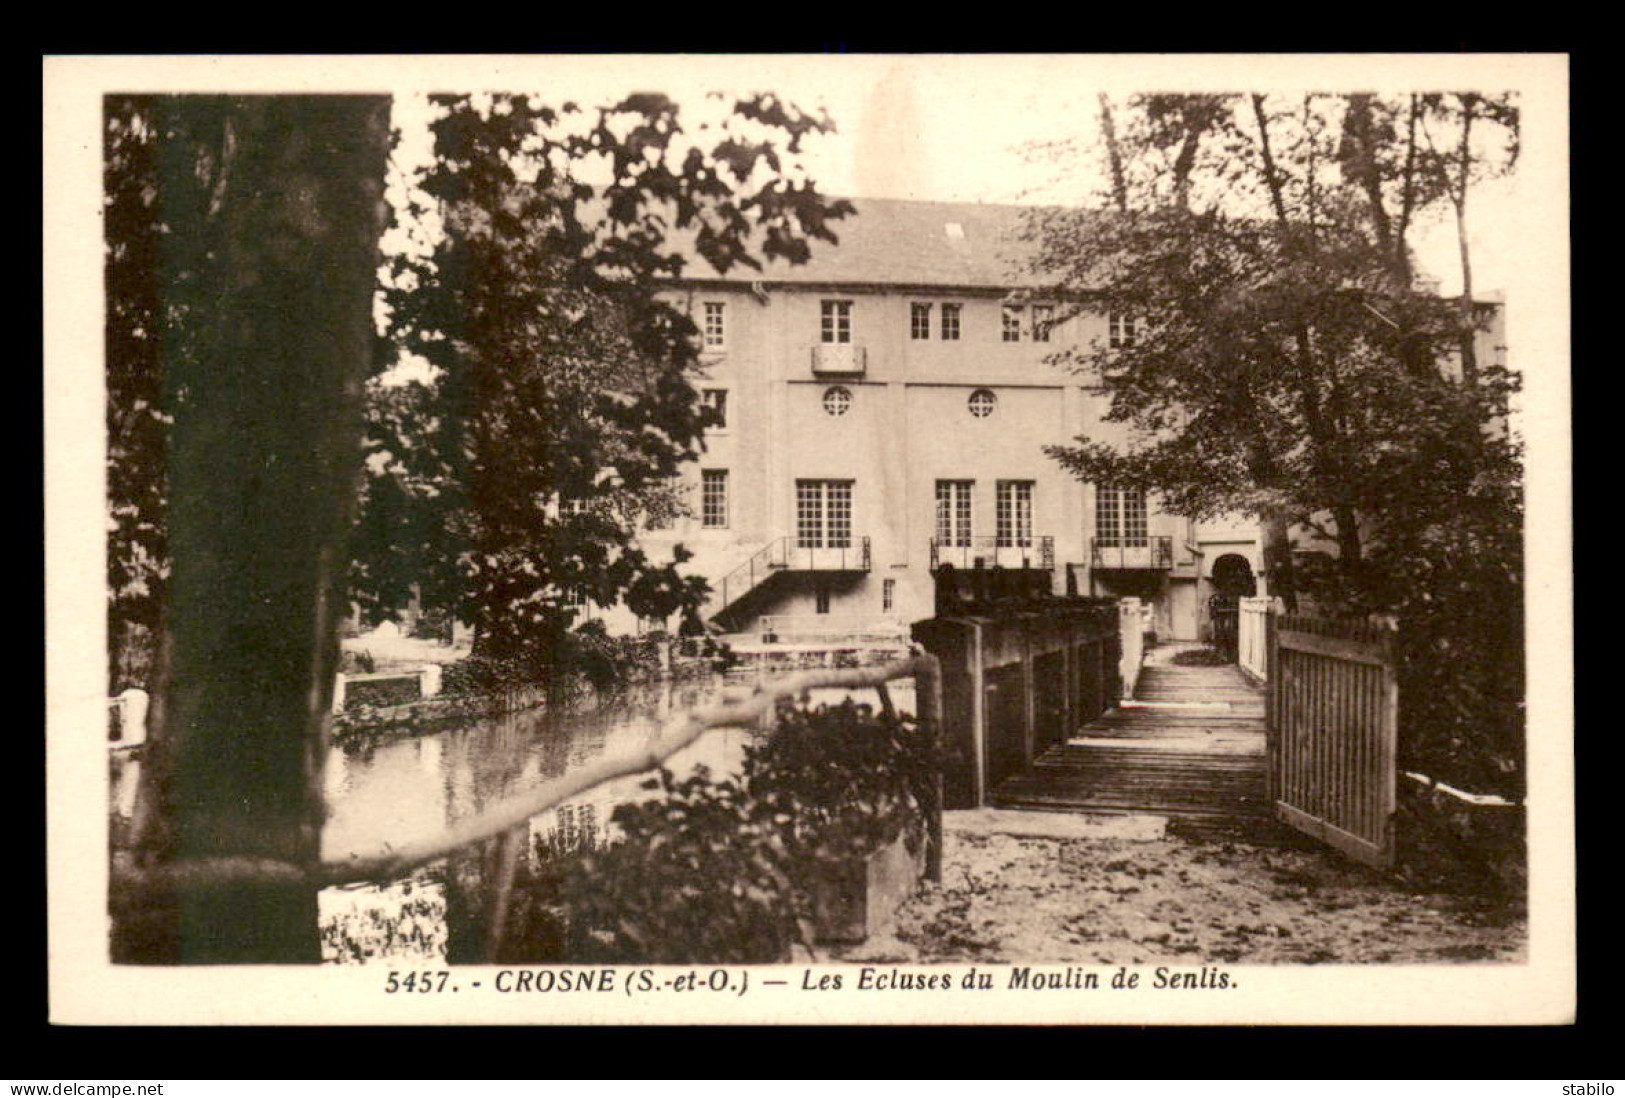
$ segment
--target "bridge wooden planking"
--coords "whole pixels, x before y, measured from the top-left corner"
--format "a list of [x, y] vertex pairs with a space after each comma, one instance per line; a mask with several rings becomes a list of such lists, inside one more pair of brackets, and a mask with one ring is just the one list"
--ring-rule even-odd
[[1300, 840], [1276, 820], [1267, 790], [1263, 694], [1233, 667], [1185, 667], [1164, 664], [1142, 667], [1134, 700], [1197, 703], [1227, 702], [1228, 708], [1116, 708], [1085, 724], [1067, 741], [1045, 751], [1028, 768], [1004, 780], [993, 790], [993, 802], [1000, 807], [1110, 814], [1153, 814], [1168, 818], [1171, 833], [1204, 840], [1300, 845]]

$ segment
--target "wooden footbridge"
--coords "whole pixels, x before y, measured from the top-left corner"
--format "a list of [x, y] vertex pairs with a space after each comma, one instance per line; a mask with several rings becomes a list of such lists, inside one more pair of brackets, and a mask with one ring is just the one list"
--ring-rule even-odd
[[990, 799], [999, 807], [1111, 814], [1155, 814], [1169, 819], [1169, 832], [1195, 838], [1272, 843], [1294, 841], [1292, 833], [1278, 823], [1268, 796], [1264, 694], [1233, 666], [1178, 666], [1168, 660], [1184, 646], [1168, 646], [1153, 652], [1140, 672], [1134, 696], [1085, 723], [1068, 738], [1039, 754], [1029, 767], [997, 784]]
[[1172, 834], [1201, 839], [1299, 845], [1307, 835], [1372, 866], [1390, 867], [1395, 858], [1397, 682], [1391, 625], [1315, 619], [1245, 605], [1236, 650], [1252, 677], [1233, 664], [1181, 666], [1173, 657], [1197, 645], [1164, 645], [1140, 658], [1138, 608], [1101, 599], [966, 599], [939, 584], [938, 616], [913, 627], [914, 638], [940, 660], [942, 675], [945, 804], [950, 808], [996, 807], [1098, 814], [1144, 814], [1167, 818]]

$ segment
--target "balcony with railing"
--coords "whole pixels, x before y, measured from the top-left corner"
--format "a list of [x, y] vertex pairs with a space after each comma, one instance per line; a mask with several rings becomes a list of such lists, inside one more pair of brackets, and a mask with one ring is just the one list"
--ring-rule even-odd
[[1140, 538], [1091, 538], [1091, 568], [1098, 570], [1172, 570], [1174, 560], [1172, 536], [1151, 536]]
[[866, 371], [866, 348], [863, 344], [849, 343], [818, 343], [811, 346], [811, 368], [814, 375], [824, 377], [862, 377]]
[[976, 567], [978, 560], [986, 567], [1054, 569], [1054, 538], [1050, 536], [1032, 536], [1025, 538], [1008, 538], [993, 536], [932, 538], [930, 544], [930, 567], [933, 571], [945, 563], [959, 569]]

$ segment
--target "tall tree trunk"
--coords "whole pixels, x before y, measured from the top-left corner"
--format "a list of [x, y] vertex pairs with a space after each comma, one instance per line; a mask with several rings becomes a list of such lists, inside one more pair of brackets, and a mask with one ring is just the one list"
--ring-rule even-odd
[[1277, 221], [1283, 231], [1291, 227], [1284, 196], [1284, 186], [1273, 153], [1265, 104], [1265, 96], [1256, 93], [1251, 96], [1254, 118], [1259, 130], [1260, 147], [1265, 183]]
[[1129, 205], [1128, 192], [1120, 146], [1118, 142], [1110, 100], [1103, 91], [1099, 96], [1102, 130], [1106, 146], [1111, 176], [1113, 198], [1120, 212], [1127, 213]]
[[1216, 99], [1205, 96], [1186, 96], [1182, 102], [1181, 115], [1184, 131], [1184, 136], [1173, 167], [1175, 205], [1182, 211], [1188, 212], [1190, 179], [1194, 170], [1202, 139], [1217, 118], [1220, 107]]
[[1391, 257], [1394, 251], [1393, 227], [1382, 193], [1382, 182], [1376, 155], [1372, 115], [1372, 95], [1362, 93], [1348, 96], [1340, 154], [1344, 169], [1349, 179], [1365, 196], [1378, 243], [1383, 252]]
[[1421, 110], [1421, 97], [1412, 92], [1409, 102], [1405, 158], [1401, 183], [1401, 204], [1395, 234], [1393, 263], [1407, 286], [1412, 282], [1412, 273], [1408, 248], [1408, 233], [1415, 209], [1415, 177], [1417, 169], [1417, 133]]
[[[215, 251], [214, 294], [205, 307], [209, 344], [201, 354], [165, 354], [166, 392], [175, 411], [168, 514], [173, 565], [168, 625], [172, 657], [161, 693], [162, 733], [156, 745], [165, 853], [175, 863], [241, 858], [281, 864], [297, 871], [281, 879], [186, 884], [157, 903], [171, 914], [170, 934], [148, 937], [141, 960], [188, 963], [280, 963], [320, 961], [315, 886], [298, 873], [317, 863], [322, 812], [320, 781], [348, 563], [347, 543], [360, 464], [361, 392], [373, 350], [373, 307], [389, 128], [387, 96], [173, 97], [162, 108], [184, 135], [199, 116], [224, 121], [207, 228]], [[182, 147], [166, 159], [166, 172], [195, 170], [197, 161]]]
[[1464, 383], [1474, 384], [1477, 379], [1476, 341], [1477, 323], [1473, 298], [1473, 288], [1466, 211], [1471, 165], [1470, 139], [1476, 99], [1468, 93], [1461, 96], [1463, 117], [1459, 153], [1459, 174], [1452, 197], [1455, 216], [1462, 277], [1462, 292], [1459, 302], [1460, 324], [1460, 349]]

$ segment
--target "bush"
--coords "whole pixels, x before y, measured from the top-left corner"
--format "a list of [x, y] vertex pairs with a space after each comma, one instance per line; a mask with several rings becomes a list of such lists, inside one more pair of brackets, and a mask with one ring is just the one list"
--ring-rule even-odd
[[863, 858], [904, 836], [912, 852], [919, 850], [923, 837], [925, 795], [936, 774], [935, 759], [911, 722], [889, 721], [848, 700], [840, 705], [809, 710], [786, 707], [781, 710], [775, 734], [768, 743], [748, 755], [745, 774], [751, 793], [786, 818], [786, 838], [799, 868], [809, 870]]
[[568, 914], [565, 949], [570, 962], [639, 963], [772, 963], [784, 960], [797, 936], [797, 908], [782, 825], [737, 782], [713, 782], [703, 770], [680, 784], [663, 770], [658, 785], [665, 799], [617, 808], [613, 818], [624, 840], [568, 864], [563, 875], [563, 901]]
[[343, 674], [369, 674], [376, 671], [376, 662], [369, 650], [341, 650], [340, 669]]
[[[619, 807], [612, 818], [622, 837], [618, 842], [582, 856], [565, 856], [535, 877], [538, 888], [556, 882], [566, 930], [539, 933], [510, 959], [618, 963], [776, 963], [786, 958], [810, 912], [810, 892], [823, 875], [878, 851], [901, 836], [917, 852], [924, 838], [923, 797], [937, 774], [937, 755], [919, 740], [913, 722], [875, 716], [869, 708], [846, 702], [840, 706], [781, 710], [775, 735], [768, 744], [748, 750], [741, 780], [714, 781], [703, 770], [679, 783], [666, 771], [646, 787], [662, 791], [663, 799]], [[546, 898], [532, 894], [523, 901], [530, 912], [547, 909]]]
[[449, 643], [453, 634], [453, 618], [449, 611], [441, 607], [433, 607], [422, 611], [418, 616], [410, 632], [411, 637], [423, 639], [430, 639]]
[[529, 661], [512, 658], [494, 658], [478, 655], [472, 655], [461, 660], [445, 665], [442, 674], [442, 695], [453, 696], [499, 691], [519, 686], [535, 684], [543, 677]]

